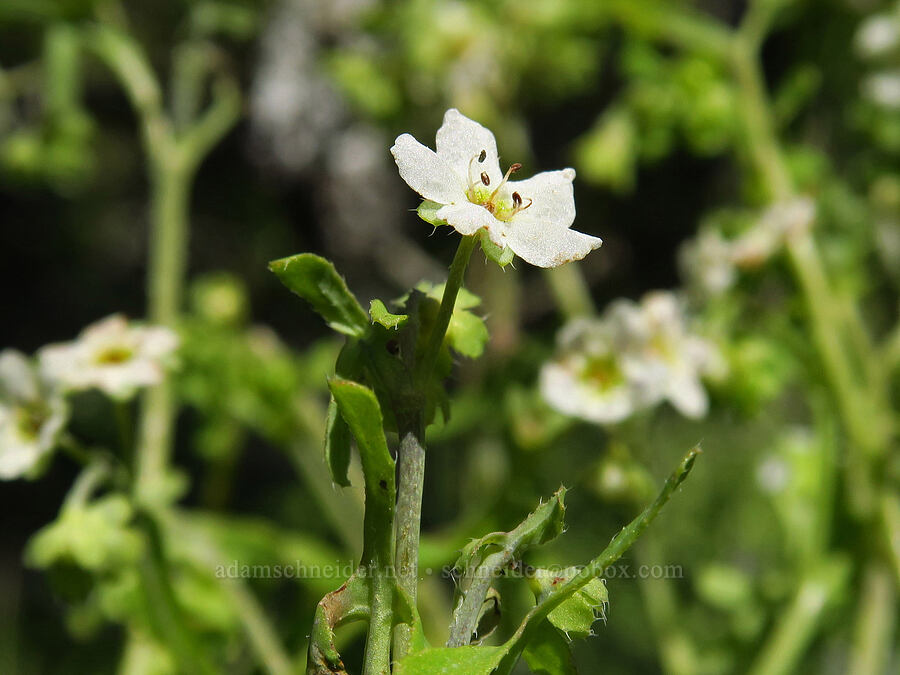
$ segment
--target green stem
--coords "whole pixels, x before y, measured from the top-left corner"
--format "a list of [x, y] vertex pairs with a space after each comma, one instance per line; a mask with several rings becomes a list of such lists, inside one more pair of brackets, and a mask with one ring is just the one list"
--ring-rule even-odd
[[421, 362], [417, 366], [417, 381], [421, 383], [426, 382], [431, 377], [452, 316], [458, 292], [462, 285], [465, 272], [472, 253], [477, 242], [477, 236], [463, 236], [450, 267], [441, 302], [435, 324], [430, 334]]
[[[417, 596], [418, 572], [418, 555], [425, 462], [424, 421], [422, 413], [418, 412], [405, 419], [399, 420], [400, 443], [398, 451], [398, 496], [395, 516], [397, 527], [395, 561], [398, 586], [408, 595], [414, 608]], [[416, 380], [420, 387], [431, 377], [450, 322], [458, 293], [462, 285], [466, 268], [476, 243], [476, 236], [463, 236], [451, 265], [435, 324], [429, 336], [423, 356], [417, 367]], [[408, 652], [411, 628], [405, 624], [397, 625], [394, 634], [394, 659], [399, 660]]]
[[608, 567], [618, 560], [641, 535], [656, 517], [678, 487], [688, 476], [698, 455], [701, 451], [699, 447], [695, 447], [685, 455], [677, 468], [668, 478], [662, 490], [652, 504], [618, 533], [603, 552], [589, 563], [575, 576], [546, 598], [530, 611], [514, 634], [504, 645], [505, 654], [496, 671], [496, 675], [506, 675], [511, 672], [526, 645], [533, 639], [541, 624], [551, 612], [595, 578], [600, 577]]
[[544, 275], [549, 285], [558, 307], [567, 320], [594, 314], [594, 306], [588, 286], [580, 267], [573, 265], [564, 265], [553, 269], [544, 270]]
[[[670, 581], [666, 579], [643, 579], [639, 585], [645, 608], [658, 643], [658, 650], [663, 672], [669, 675], [690, 675], [700, 672], [696, 647], [679, 613], [679, 601], [677, 594]], [[637, 557], [641, 564], [649, 563], [658, 558], [659, 547], [654, 545], [652, 541], [647, 541], [637, 548]]]
[[260, 664], [272, 675], [291, 675], [296, 672], [289, 657], [284, 650], [274, 629], [257, 600], [240, 579], [226, 579], [222, 585], [235, 607], [251, 646]]
[[[425, 461], [424, 428], [421, 414], [416, 414], [413, 419], [402, 422], [400, 443], [398, 451], [398, 499], [395, 513], [396, 525], [396, 545], [395, 562], [398, 586], [407, 594], [415, 607], [417, 595], [418, 575], [418, 556]], [[399, 624], [394, 631], [394, 659], [399, 661], [408, 651], [411, 627], [405, 624]]]
[[886, 672], [896, 619], [897, 608], [896, 599], [897, 592], [890, 570], [878, 562], [873, 560], [867, 567], [864, 576], [858, 616], [856, 620], [854, 640], [850, 666], [847, 672], [857, 675], [880, 675]]
[[795, 672], [806, 650], [814, 636], [825, 609], [844, 586], [849, 571], [846, 565], [832, 562], [815, 569], [802, 581], [791, 604], [781, 616], [775, 628], [750, 671], [750, 675], [787, 675]]
[[[854, 442], [867, 456], [882, 452], [887, 428], [883, 423], [884, 417], [874, 404], [868, 383], [862, 382], [856, 377], [853, 362], [847, 355], [853, 343], [859, 344], [859, 338], [849, 341], [848, 336], [866, 334], [862, 325], [848, 327], [849, 323], [859, 321], [858, 312], [841, 306], [848, 301], [836, 293], [827, 277], [811, 234], [805, 233], [788, 241], [788, 251], [795, 274], [804, 296], [813, 332], [826, 374], [846, 428]], [[794, 190], [776, 134], [754, 45], [737, 38], [733, 50], [732, 63], [738, 84], [750, 158], [772, 200], [783, 201], [794, 196]], [[869, 356], [864, 354], [857, 361], [863, 364]]]

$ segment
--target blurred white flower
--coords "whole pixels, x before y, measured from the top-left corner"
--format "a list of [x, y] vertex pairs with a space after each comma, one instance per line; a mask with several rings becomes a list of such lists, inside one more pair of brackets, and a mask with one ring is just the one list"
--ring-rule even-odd
[[702, 376], [720, 376], [725, 366], [716, 348], [709, 342], [689, 332], [682, 305], [674, 294], [660, 291], [647, 294], [639, 304], [628, 300], [617, 301], [598, 319], [579, 319], [567, 325], [560, 334], [558, 356], [543, 366], [541, 374], [541, 391], [547, 403], [561, 412], [601, 424], [619, 422], [637, 411], [667, 400], [683, 415], [694, 418], [706, 415], [709, 401], [701, 381]]
[[651, 403], [666, 399], [683, 415], [693, 418], [703, 417], [708, 409], [708, 399], [700, 378], [705, 375], [720, 375], [725, 366], [717, 349], [708, 341], [689, 332], [683, 306], [675, 294], [667, 291], [657, 291], [646, 294], [639, 305], [627, 300], [618, 301], [609, 310], [610, 318], [618, 324], [619, 343], [625, 370], [629, 373], [635, 386], [639, 387], [642, 399]]
[[877, 58], [892, 51], [900, 46], [900, 12], [895, 15], [885, 13], [873, 15], [861, 23], [855, 37], [855, 43], [858, 53], [865, 58]]
[[761, 265], [778, 251], [788, 241], [807, 231], [812, 225], [815, 215], [815, 203], [811, 198], [803, 196], [774, 204], [765, 209], [755, 225], [732, 243], [732, 261], [739, 266], [752, 267]]
[[688, 242], [682, 247], [679, 257], [680, 266], [687, 279], [706, 295], [711, 296], [719, 295], [729, 289], [735, 282], [736, 272], [732, 257], [732, 245], [715, 229], [703, 229], [696, 238]]
[[524, 260], [539, 267], [555, 267], [583, 257], [601, 245], [602, 240], [570, 229], [575, 216], [572, 182], [575, 176], [574, 169], [545, 172], [523, 181], [509, 181], [510, 176], [522, 166], [514, 163], [505, 173], [501, 172], [495, 137], [488, 129], [464, 116], [457, 109], [449, 109], [437, 133], [435, 153], [407, 133], [399, 136], [391, 150], [402, 178], [421, 196], [442, 206], [435, 214], [437, 219], [450, 225], [463, 235], [473, 235], [485, 229], [492, 242], [503, 249], [507, 247]]
[[85, 328], [76, 341], [41, 348], [39, 355], [41, 373], [46, 380], [57, 382], [65, 390], [99, 389], [111, 397], [122, 400], [132, 397], [139, 388], [159, 383], [163, 378], [164, 370], [178, 344], [177, 336], [169, 329], [162, 327], [147, 327], [131, 325], [122, 315], [113, 315]]
[[24, 477], [34, 477], [45, 465], [68, 418], [68, 410], [62, 396], [46, 388], [40, 381], [30, 360], [19, 351], [5, 350], [0, 355], [0, 479], [9, 480]]
[[611, 327], [605, 322], [586, 319], [576, 319], [563, 328], [558, 337], [559, 356], [543, 366], [540, 376], [540, 390], [546, 401], [554, 408], [565, 414], [577, 417], [600, 424], [616, 423], [625, 419], [641, 406], [616, 354]]
[[862, 86], [862, 93], [868, 99], [881, 107], [900, 110], [900, 69], [891, 71], [884, 71], [871, 75], [864, 80]]

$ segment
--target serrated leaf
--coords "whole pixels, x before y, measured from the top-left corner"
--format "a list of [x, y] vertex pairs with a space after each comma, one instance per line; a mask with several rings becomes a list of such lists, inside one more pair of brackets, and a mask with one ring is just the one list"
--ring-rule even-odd
[[373, 299], [370, 303], [369, 313], [372, 321], [379, 324], [385, 328], [396, 330], [405, 325], [409, 318], [407, 314], [394, 314], [389, 311], [380, 299]]
[[368, 316], [348, 288], [343, 278], [339, 275], [331, 262], [313, 254], [304, 253], [269, 262], [269, 269], [274, 272], [286, 287], [309, 302], [315, 311], [322, 316], [332, 329], [346, 335], [359, 338], [365, 334], [369, 324]]
[[421, 219], [437, 227], [438, 226], [447, 225], [446, 221], [439, 219], [436, 215], [437, 211], [445, 205], [428, 200], [424, 200], [417, 209], [417, 213]]
[[[604, 581], [595, 577], [547, 615], [548, 621], [557, 629], [563, 632], [568, 639], [580, 639], [590, 635], [593, 623], [604, 615], [605, 608], [608, 603], [608, 593]], [[575, 566], [562, 570], [536, 569], [531, 578], [531, 582], [536, 591], [537, 601], [541, 602], [577, 574], [579, 570]]]
[[501, 647], [466, 646], [451, 648], [433, 648], [424, 650], [406, 657], [396, 664], [393, 675], [489, 675], [499, 663], [506, 650]]
[[523, 655], [531, 671], [537, 675], [577, 675], [569, 647], [565, 640], [559, 632], [549, 624], [545, 622], [536, 633], [534, 637], [525, 649]]
[[350, 443], [350, 431], [348, 425], [339, 412], [337, 403], [332, 396], [328, 409], [325, 442], [325, 458], [331, 474], [332, 480], [338, 485], [345, 487], [350, 485], [348, 474], [351, 450]]

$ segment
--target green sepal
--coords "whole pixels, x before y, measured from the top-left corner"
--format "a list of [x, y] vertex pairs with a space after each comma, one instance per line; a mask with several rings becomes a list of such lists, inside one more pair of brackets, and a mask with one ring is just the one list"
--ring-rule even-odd
[[419, 206], [417, 210], [418, 216], [425, 221], [437, 227], [438, 226], [447, 225], [446, 221], [437, 218], [436, 213], [445, 205], [429, 200], [424, 200]]
[[487, 230], [483, 229], [479, 231], [479, 236], [481, 248], [486, 258], [496, 263], [502, 267], [509, 265], [514, 260], [515, 254], [509, 246], [502, 247], [496, 244], [491, 240]]
[[394, 314], [388, 311], [384, 303], [379, 299], [373, 299], [370, 303], [369, 315], [372, 321], [388, 329], [398, 329], [404, 326], [410, 317], [406, 314]]
[[314, 254], [304, 253], [269, 262], [269, 269], [274, 272], [286, 287], [296, 294], [308, 301], [333, 330], [357, 338], [364, 336], [369, 325], [368, 316], [348, 288], [343, 278], [339, 275], [331, 262]]
[[325, 446], [325, 458], [331, 474], [332, 480], [338, 485], [345, 487], [350, 485], [348, 474], [351, 450], [350, 443], [350, 431], [348, 425], [340, 414], [335, 400], [333, 396], [329, 403], [326, 427]]
[[489, 675], [499, 664], [506, 650], [502, 647], [484, 646], [465, 646], [452, 648], [444, 647], [427, 649], [407, 656], [396, 664], [393, 675]]
[[569, 646], [558, 630], [545, 621], [536, 632], [533, 638], [524, 649], [523, 655], [530, 670], [537, 675], [577, 675]]

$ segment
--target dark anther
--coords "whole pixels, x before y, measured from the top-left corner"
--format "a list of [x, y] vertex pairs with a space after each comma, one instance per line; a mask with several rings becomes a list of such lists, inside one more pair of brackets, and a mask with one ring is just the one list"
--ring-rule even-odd
[[515, 163], [510, 166], [508, 173], [514, 173], [518, 171], [518, 170], [522, 168], [522, 164], [520, 163]]
[[393, 355], [397, 355], [400, 350], [398, 341], [392, 339], [387, 342], [385, 346], [388, 352]]
[[490, 186], [490, 179], [487, 173], [482, 171], [481, 175], [481, 179], [482, 183], [486, 186]]
[[480, 163], [485, 161], [486, 157], [486, 150], [482, 149], [478, 157], [478, 160]]
[[513, 192], [512, 197], [513, 203], [515, 207], [521, 206], [522, 202], [522, 199], [521, 195], [517, 192]]

